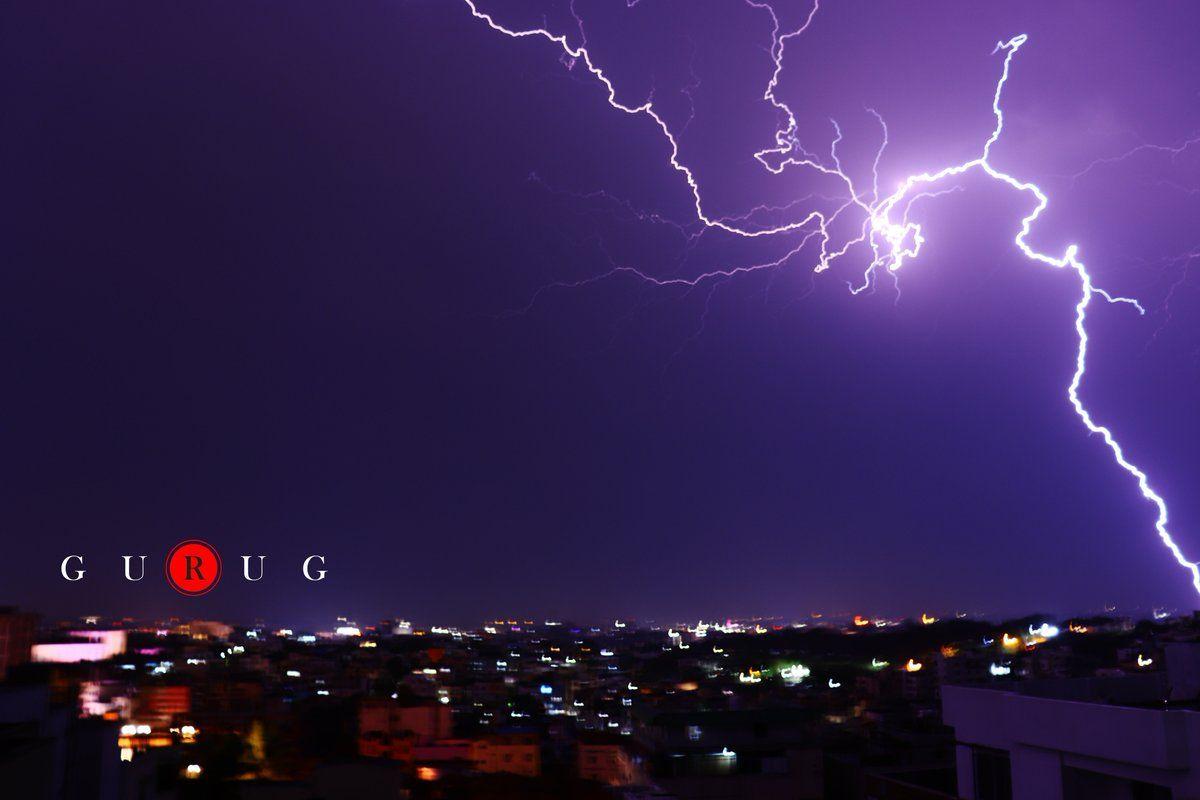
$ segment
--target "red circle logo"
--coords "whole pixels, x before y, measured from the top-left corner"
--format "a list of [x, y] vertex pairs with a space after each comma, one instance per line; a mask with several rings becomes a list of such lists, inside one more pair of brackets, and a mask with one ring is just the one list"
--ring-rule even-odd
[[203, 541], [196, 539], [190, 539], [179, 543], [168, 553], [165, 564], [166, 581], [178, 592], [186, 596], [200, 596], [211, 590], [218, 582], [221, 576], [221, 560], [215, 548]]

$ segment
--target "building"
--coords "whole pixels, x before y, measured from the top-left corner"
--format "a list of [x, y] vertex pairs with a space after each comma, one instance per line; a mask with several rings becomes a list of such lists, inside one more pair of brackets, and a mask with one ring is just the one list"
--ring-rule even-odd
[[22, 613], [11, 607], [2, 607], [0, 611], [0, 681], [4, 680], [9, 669], [30, 662], [36, 623], [36, 614]]
[[1169, 690], [1164, 672], [1123, 677], [1027, 682], [1000, 688], [943, 687], [943, 715], [945, 723], [955, 728], [958, 793], [969, 800], [1174, 800], [1200, 799], [1200, 712], [1163, 707]]
[[194, 724], [206, 730], [245, 733], [249, 731], [256, 720], [261, 719], [267, 705], [264, 686], [261, 681], [243, 677], [222, 682], [210, 681], [196, 683], [191, 690], [191, 717]]
[[128, 719], [132, 712], [129, 690], [127, 683], [112, 680], [103, 680], [99, 681], [84, 681], [79, 684], [79, 707], [82, 715], [103, 717], [112, 720]]
[[186, 717], [191, 711], [191, 688], [185, 685], [152, 685], [143, 687], [138, 691], [134, 705], [136, 719], [150, 721], [160, 721], [168, 724], [177, 718]]
[[370, 758], [385, 758], [411, 766], [414, 762], [414, 752], [416, 737], [411, 733], [399, 731], [391, 731], [384, 729], [366, 729], [360, 728], [358, 739], [358, 753], [362, 756]]
[[912, 703], [928, 702], [933, 700], [936, 695], [938, 687], [938, 676], [936, 672], [922, 666], [916, 669], [906, 669], [899, 672], [900, 678], [900, 694], [903, 699]]
[[774, 798], [793, 800], [817, 800], [825, 796], [823, 752], [818, 740], [819, 718], [813, 711], [783, 708], [659, 713], [645, 719], [638, 734], [640, 743], [647, 749], [654, 783], [681, 799], [718, 796], [759, 800]]
[[[938, 685], [966, 685], [986, 683], [989, 677], [988, 667], [991, 662], [988, 656], [977, 651], [967, 651], [948, 655], [943, 653], [938, 655], [935, 662]], [[905, 683], [910, 685], [907, 691], [921, 692], [921, 687], [917, 681], [922, 674], [928, 672], [924, 670], [916, 673], [905, 673]]]
[[[419, 747], [430, 753], [437, 743], [448, 740], [452, 732], [452, 712], [448, 706], [438, 703], [410, 706], [401, 705], [391, 699], [364, 699], [359, 709], [358, 753], [367, 757], [386, 758], [412, 765], [415, 759], [414, 749]], [[456, 754], [461, 758], [469, 758], [469, 753], [464, 750]]]
[[577, 744], [577, 776], [582, 779], [594, 781], [612, 786], [627, 786], [641, 783], [640, 759], [635, 758], [625, 742], [615, 737], [600, 735], [590, 735], [585, 732], [581, 735]]
[[118, 723], [92, 718], [80, 719], [72, 707], [53, 704], [51, 691], [45, 686], [7, 686], [0, 689], [0, 791], [5, 798], [71, 800], [119, 800], [123, 780], [122, 765], [118, 758]]
[[186, 635], [198, 640], [226, 640], [233, 634], [233, 627], [225, 623], [211, 620], [193, 620], [187, 623], [180, 624], [173, 629], [174, 633]]
[[446, 739], [429, 744], [411, 747], [412, 763], [416, 770], [416, 779], [426, 781], [437, 780], [450, 775], [460, 775], [468, 773], [472, 770], [471, 753], [472, 741], [468, 739]]
[[530, 777], [538, 777], [541, 772], [541, 750], [538, 736], [531, 733], [509, 733], [507, 734], [495, 734], [479, 738], [472, 742], [470, 753], [472, 764], [477, 771], [488, 773], [510, 773]]
[[394, 734], [407, 733], [416, 738], [418, 744], [430, 744], [436, 741], [450, 738], [453, 726], [451, 709], [446, 705], [439, 703], [416, 705], [402, 705], [390, 699], [367, 699], [362, 701], [359, 712], [359, 726], [360, 734], [371, 732]]
[[67, 637], [57, 641], [37, 643], [32, 646], [32, 660], [36, 662], [57, 663], [70, 663], [103, 661], [126, 652], [127, 632], [123, 630], [111, 630], [89, 629], [70, 632]]

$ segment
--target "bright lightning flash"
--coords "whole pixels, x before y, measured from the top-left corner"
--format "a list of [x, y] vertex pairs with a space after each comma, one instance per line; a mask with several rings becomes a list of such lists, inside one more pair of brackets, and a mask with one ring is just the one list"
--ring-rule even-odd
[[[839, 161], [836, 148], [842, 137], [837, 122], [828, 160], [804, 149], [797, 138], [797, 121], [792, 109], [775, 95], [788, 42], [805, 32], [820, 9], [818, 0], [800, 27], [783, 33], [773, 5], [757, 0], [744, 0], [748, 6], [768, 13], [773, 24], [770, 55], [775, 66], [762, 98], [779, 112], [784, 123], [774, 136], [775, 146], [755, 153], [755, 158], [773, 175], [794, 167], [810, 170], [843, 183], [848, 197], [834, 212], [812, 211], [801, 219], [760, 227], [749, 223], [756, 211], [779, 210], [761, 206], [740, 217], [713, 217], [706, 212], [700, 184], [692, 169], [681, 161], [678, 141], [650, 98], [637, 106], [620, 102], [614, 85], [583, 44], [571, 45], [566, 34], [556, 34], [544, 28], [510, 29], [479, 8], [474, 0], [464, 0], [472, 15], [497, 32], [516, 39], [541, 38], [559, 47], [568, 66], [580, 63], [605, 89], [609, 106], [626, 114], [649, 117], [661, 132], [669, 147], [668, 164], [683, 176], [691, 192], [696, 217], [704, 227], [747, 239], [801, 233], [800, 241], [777, 260], [710, 271], [691, 278], [658, 279], [634, 267], [622, 266], [580, 282], [552, 284], [556, 287], [583, 286], [617, 274], [629, 274], [652, 284], [695, 286], [703, 282], [784, 266], [815, 238], [820, 245], [813, 271], [822, 272], [852, 251], [866, 250], [870, 257], [861, 282], [849, 288], [856, 294], [871, 286], [879, 268], [892, 275], [918, 254], [924, 241], [920, 224], [908, 220], [911, 207], [918, 199], [949, 193], [955, 188], [935, 189], [937, 185], [975, 170], [1034, 198], [1034, 207], [1023, 219], [1013, 242], [1026, 258], [1048, 266], [1073, 271], [1078, 277], [1081, 295], [1075, 306], [1075, 326], [1078, 342], [1074, 371], [1067, 388], [1067, 399], [1089, 432], [1100, 436], [1117, 464], [1134, 479], [1142, 496], [1156, 508], [1155, 529], [1175, 560], [1190, 572], [1193, 586], [1200, 594], [1200, 563], [1188, 561], [1169, 532], [1167, 503], [1151, 486], [1147, 474], [1128, 459], [1110, 428], [1097, 423], [1080, 398], [1079, 390], [1086, 371], [1089, 340], [1086, 326], [1087, 312], [1094, 299], [1129, 305], [1144, 313], [1137, 300], [1115, 296], [1096, 286], [1073, 244], [1060, 257], [1038, 251], [1026, 242], [1033, 225], [1050, 203], [1040, 187], [996, 168], [988, 159], [1003, 131], [1004, 115], [1000, 103], [1014, 57], [1029, 38], [1023, 34], [998, 43], [994, 52], [1004, 52], [1003, 67], [991, 100], [996, 123], [978, 157], [943, 169], [907, 176], [892, 194], [879, 198], [878, 165], [888, 142], [886, 123], [872, 110], [882, 130], [882, 141], [872, 168], [873, 185], [869, 191], [860, 191]], [[834, 247], [831, 224], [845, 212], [863, 215], [858, 235]]]

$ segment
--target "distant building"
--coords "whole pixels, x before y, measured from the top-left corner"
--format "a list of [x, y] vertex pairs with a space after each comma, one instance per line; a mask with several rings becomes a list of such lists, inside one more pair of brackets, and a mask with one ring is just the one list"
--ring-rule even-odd
[[654, 783], [681, 799], [721, 796], [756, 799], [818, 800], [824, 796], [823, 752], [817, 737], [819, 720], [812, 712], [792, 709], [662, 712], [643, 721], [639, 741], [649, 750]]
[[72, 631], [63, 640], [33, 644], [32, 650], [32, 660], [36, 662], [57, 663], [70, 663], [103, 661], [126, 652], [127, 634], [126, 630], [106, 630], [88, 629], [79, 631]]
[[222, 622], [209, 620], [193, 620], [187, 623], [180, 624], [173, 629], [174, 633], [190, 636], [196, 639], [207, 639], [226, 640], [233, 632], [233, 627]]
[[430, 744], [415, 746], [411, 748], [413, 763], [420, 765], [424, 765], [434, 768], [437, 774], [443, 774], [454, 771], [467, 771], [471, 765], [471, 751], [472, 741], [468, 739], [443, 739]]
[[265, 708], [265, 692], [262, 682], [257, 680], [238, 679], [226, 681], [208, 681], [195, 684], [191, 692], [192, 716], [197, 726], [216, 731], [244, 733], [249, 731], [254, 721], [261, 718]]
[[30, 613], [22, 613], [11, 607], [2, 607], [0, 611], [0, 681], [4, 680], [9, 669], [30, 662], [37, 616]]
[[371, 731], [412, 734], [420, 744], [428, 744], [437, 740], [450, 738], [452, 731], [452, 712], [448, 706], [438, 703], [415, 705], [402, 705], [390, 699], [367, 699], [362, 701], [359, 713], [359, 723], [360, 733]]
[[110, 680], [80, 682], [78, 700], [81, 714], [87, 716], [97, 716], [115, 720], [120, 719], [128, 719], [132, 710], [127, 683]]
[[930, 669], [924, 668], [913, 671], [905, 670], [900, 672], [900, 694], [906, 701], [916, 703], [932, 700], [935, 696], [938, 688], [938, 674]]
[[[385, 758], [410, 764], [415, 760], [414, 748], [420, 747], [429, 750], [441, 741], [447, 740], [452, 732], [452, 713], [448, 706], [438, 703], [405, 707], [390, 699], [367, 699], [362, 701], [359, 711], [358, 753], [366, 757]], [[469, 753], [464, 749], [457, 757], [469, 758]]]
[[416, 738], [412, 733], [382, 729], [360, 729], [357, 742], [359, 755], [369, 758], [381, 758], [393, 760], [411, 766], [415, 761], [414, 751]]
[[[965, 651], [949, 656], [945, 654], [939, 654], [936, 659], [936, 667], [937, 683], [941, 685], [966, 685], [987, 683], [991, 678], [988, 669], [990, 662], [987, 656], [976, 651]], [[908, 687], [905, 691], [914, 691], [918, 693], [922, 690], [918, 680], [922, 673], [904, 673]]]
[[167, 720], [188, 715], [191, 711], [191, 688], [185, 685], [152, 685], [142, 687], [138, 692], [135, 704], [135, 716], [139, 719], [156, 719]]
[[580, 736], [577, 746], [577, 757], [576, 764], [578, 777], [612, 786], [628, 786], [643, 782], [640, 767], [640, 760], [631, 755], [629, 743], [618, 738], [600, 735], [589, 735], [585, 733]]
[[541, 772], [541, 750], [538, 736], [531, 733], [511, 733], [485, 736], [472, 742], [470, 756], [474, 769], [486, 773], [510, 773], [536, 778]]

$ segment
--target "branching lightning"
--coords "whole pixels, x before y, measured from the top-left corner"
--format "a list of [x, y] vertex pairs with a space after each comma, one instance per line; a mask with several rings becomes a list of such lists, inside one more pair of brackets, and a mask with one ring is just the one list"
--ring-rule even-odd
[[[571, 10], [579, 26], [580, 44], [572, 45], [565, 34], [556, 34], [545, 28], [514, 29], [505, 26], [471, 0], [464, 0], [472, 15], [497, 32], [515, 39], [540, 38], [557, 46], [571, 66], [580, 63], [605, 88], [608, 105], [622, 113], [649, 118], [667, 140], [670, 168], [681, 174], [691, 193], [695, 214], [702, 227], [745, 238], [800, 235], [780, 258], [708, 271], [694, 277], [659, 279], [633, 266], [615, 266], [609, 271], [577, 282], [551, 284], [536, 293], [530, 304], [547, 288], [584, 286], [622, 273], [659, 286], [691, 286], [728, 279], [744, 273], [779, 269], [796, 257], [814, 240], [820, 245], [813, 271], [821, 273], [852, 252], [864, 251], [869, 258], [861, 280], [849, 287], [856, 294], [871, 286], [879, 270], [893, 275], [918, 254], [925, 240], [919, 223], [909, 220], [910, 209], [918, 200], [947, 194], [959, 187], [937, 187], [968, 172], [979, 172], [1034, 199], [1033, 209], [1023, 217], [1013, 243], [1028, 260], [1076, 273], [1081, 291], [1074, 309], [1074, 324], [1078, 342], [1074, 368], [1067, 390], [1068, 401], [1088, 431], [1102, 438], [1117, 465], [1135, 479], [1139, 492], [1156, 510], [1155, 529], [1175, 560], [1191, 574], [1193, 588], [1200, 594], [1200, 564], [1188, 560], [1169, 532], [1167, 503], [1152, 487], [1146, 473], [1128, 459], [1111, 429], [1096, 422], [1079, 395], [1086, 371], [1088, 350], [1087, 312], [1095, 298], [1145, 311], [1135, 299], [1115, 296], [1096, 286], [1073, 244], [1060, 257], [1036, 250], [1027, 241], [1033, 226], [1050, 202], [1041, 187], [996, 168], [989, 158], [1004, 129], [1004, 113], [1000, 102], [1015, 56], [1028, 39], [1024, 33], [998, 43], [994, 52], [1003, 54], [1002, 70], [991, 98], [995, 124], [978, 157], [934, 171], [907, 176], [892, 194], [879, 198], [879, 163], [888, 144], [888, 129], [881, 116], [868, 108], [881, 127], [881, 142], [872, 165], [871, 188], [861, 191], [843, 168], [836, 149], [843, 136], [837, 122], [831, 120], [834, 134], [827, 159], [808, 150], [798, 141], [796, 114], [775, 92], [783, 70], [785, 48], [811, 26], [820, 8], [817, 0], [800, 26], [785, 32], [773, 6], [764, 0], [744, 0], [748, 6], [768, 14], [772, 23], [770, 55], [774, 69], [761, 98], [779, 112], [782, 123], [773, 136], [774, 146], [755, 152], [755, 159], [773, 175], [798, 167], [839, 181], [847, 193], [833, 212], [815, 210], [796, 220], [761, 226], [750, 224], [759, 212], [780, 210], [762, 205], [737, 218], [709, 215], [695, 171], [681, 161], [679, 141], [650, 98], [635, 106], [619, 101], [615, 86], [587, 49], [582, 20]], [[831, 226], [846, 212], [863, 216], [857, 235], [835, 246]], [[1177, 153], [1197, 142], [1190, 140], [1172, 151]]]

